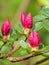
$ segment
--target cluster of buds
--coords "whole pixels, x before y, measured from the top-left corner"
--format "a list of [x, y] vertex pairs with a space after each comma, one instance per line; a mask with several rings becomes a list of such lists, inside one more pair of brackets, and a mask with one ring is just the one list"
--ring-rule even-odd
[[10, 30], [10, 23], [8, 19], [6, 19], [2, 26], [2, 30], [1, 28], [3, 39], [5, 41], [7, 41]]
[[25, 35], [26, 34], [28, 34], [30, 30], [31, 29], [33, 24], [32, 23], [32, 16], [30, 12], [27, 17], [26, 17], [25, 13], [22, 13], [21, 16], [21, 23], [23, 27]]
[[[21, 15], [21, 22], [22, 26], [24, 29], [24, 33], [27, 34], [28, 34], [28, 33], [32, 27], [33, 25], [32, 16], [30, 12], [26, 18], [26, 16], [23, 12]], [[31, 46], [32, 50], [36, 51], [37, 50], [38, 50], [40, 42], [40, 37], [37, 32], [31, 32], [28, 38], [29, 46], [30, 48]]]
[[[30, 12], [26, 18], [26, 16], [23, 12], [21, 15], [21, 23], [24, 30], [24, 33], [27, 34], [29, 33], [31, 28], [32, 28], [33, 25], [32, 16]], [[40, 37], [37, 32], [31, 32], [28, 38], [28, 40], [29, 46], [33, 49], [31, 50], [36, 50], [34, 51], [38, 50], [40, 42]], [[1, 28], [2, 32], [3, 40], [6, 41], [7, 41], [10, 30], [10, 23], [8, 19], [6, 19], [2, 26], [2, 30]]]

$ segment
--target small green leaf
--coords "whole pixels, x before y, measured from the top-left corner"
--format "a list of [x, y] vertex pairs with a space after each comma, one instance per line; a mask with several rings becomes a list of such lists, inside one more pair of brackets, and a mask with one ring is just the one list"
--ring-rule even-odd
[[47, 7], [43, 7], [41, 13], [49, 18], [49, 8]]
[[21, 49], [20, 55], [23, 56], [28, 54], [27, 50], [23, 49], [22, 51]]
[[22, 40], [20, 42], [20, 46], [25, 49], [29, 48], [28, 47], [28, 44]]
[[[46, 46], [41, 49], [35, 52], [37, 53], [41, 53], [45, 51], [49, 50], [49, 45], [47, 46]], [[49, 52], [45, 52], [47, 53], [42, 54], [42, 56], [49, 56]]]
[[27, 50], [21, 47], [20, 49], [15, 52], [10, 56], [14, 57], [20, 57], [28, 54]]
[[17, 22], [16, 29], [20, 34], [24, 34], [23, 28], [20, 22]]
[[33, 31], [35, 28], [35, 24], [33, 25], [31, 30]]
[[10, 45], [6, 45], [8, 44], [4, 45], [1, 49], [1, 51], [4, 55], [5, 54], [10, 50]]
[[36, 22], [42, 21], [42, 20], [46, 19], [46, 17], [42, 15], [37, 15], [33, 17], [33, 21]]
[[10, 39], [14, 41], [15, 40], [17, 39], [17, 34], [15, 30], [13, 29], [12, 28], [11, 35]]
[[44, 49], [44, 44], [42, 43], [40, 43], [39, 47], [40, 51], [43, 47]]
[[[44, 51], [49, 50], [49, 45], [47, 46], [46, 46], [40, 50], [42, 51], [40, 52]], [[41, 55], [44, 55], [42, 56], [49, 57], [49, 52], [47, 52]]]
[[10, 33], [10, 41], [14, 41], [20, 38], [22, 35], [18, 33], [18, 32], [13, 29], [12, 29]]
[[41, 49], [42, 51], [47, 50], [49, 50], [49, 45], [46, 46]]
[[35, 29], [33, 30], [38, 31], [43, 28], [43, 22], [37, 22], [35, 25]]
[[45, 53], [44, 52], [43, 56], [48, 57], [49, 57], [49, 52]]
[[45, 21], [47, 22], [43, 22], [44, 28], [49, 31], [49, 21]]
[[[46, 50], [49, 50], [49, 44], [48, 46], [44, 46], [40, 49], [36, 52], [40, 52], [40, 53]], [[40, 47], [40, 46], [39, 45], [39, 47]]]
[[29, 47], [28, 43], [22, 40], [20, 42], [20, 46], [24, 49], [26, 49], [29, 54], [31, 52], [31, 48]]

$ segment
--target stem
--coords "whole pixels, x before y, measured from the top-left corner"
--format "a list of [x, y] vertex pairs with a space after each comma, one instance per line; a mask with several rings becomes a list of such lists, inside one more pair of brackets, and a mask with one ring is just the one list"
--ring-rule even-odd
[[17, 57], [19, 58], [13, 57], [7, 57], [8, 60], [12, 62], [17, 62], [29, 59], [29, 58], [34, 57], [42, 54], [30, 54], [24, 57]]
[[29, 59], [29, 58], [38, 56], [43, 54], [47, 52], [49, 52], [49, 50], [47, 50], [41, 53], [37, 53], [39, 54], [36, 53], [34, 54], [30, 54], [24, 57], [17, 57], [19, 58], [13, 57], [7, 57], [8, 60], [12, 62], [17, 62]]

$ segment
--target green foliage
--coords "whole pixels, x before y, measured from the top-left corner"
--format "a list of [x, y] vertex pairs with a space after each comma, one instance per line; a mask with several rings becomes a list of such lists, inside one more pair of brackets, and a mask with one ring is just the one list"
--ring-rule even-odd
[[43, 22], [37, 22], [35, 25], [35, 29], [33, 30], [38, 31], [43, 28]]
[[[49, 45], [45, 46], [43, 49], [42, 47], [42, 51], [46, 51], [49, 50]], [[49, 52], [46, 52], [42, 55], [48, 57], [49, 57]]]
[[49, 20], [43, 23], [44, 27], [48, 32], [49, 30]]
[[48, 57], [49, 57], [49, 52], [45, 53], [44, 52], [43, 56]]
[[20, 42], [20, 46], [25, 49], [29, 48], [28, 47], [28, 44], [22, 40]]
[[45, 47], [41, 49], [42, 51], [47, 50], [49, 50], [49, 45], [45, 46]]
[[15, 40], [17, 39], [17, 35], [15, 30], [13, 29], [11, 29], [10, 34], [11, 38], [10, 39], [14, 41]]
[[21, 33], [20, 35], [16, 30], [12, 29], [11, 28], [10, 35], [10, 40], [13, 41], [14, 41], [20, 38], [21, 37]]
[[42, 15], [37, 15], [33, 17], [33, 21], [35, 22], [39, 22], [40, 20], [40, 22], [46, 19], [46, 16]]
[[49, 8], [47, 7], [43, 7], [41, 13], [42, 14], [48, 18], [49, 18]]
[[45, 47], [43, 43], [40, 43], [39, 48], [40, 50], [44, 48]]
[[25, 49], [30, 53], [31, 51], [30, 46], [29, 48], [28, 43], [22, 40], [20, 42], [20, 46]]
[[4, 45], [1, 49], [1, 51], [3, 55], [7, 54], [10, 49], [10, 44], [8, 43]]
[[20, 34], [24, 34], [24, 32], [22, 26], [20, 22], [17, 22], [16, 29]]
[[28, 51], [26, 49], [22, 48], [21, 48], [15, 52], [10, 56], [15, 57], [20, 57], [28, 54]]

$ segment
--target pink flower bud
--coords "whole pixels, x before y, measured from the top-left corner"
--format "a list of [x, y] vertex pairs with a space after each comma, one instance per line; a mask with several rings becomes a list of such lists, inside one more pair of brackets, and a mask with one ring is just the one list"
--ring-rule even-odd
[[28, 40], [30, 46], [34, 48], [36, 47], [36, 48], [39, 46], [40, 42], [40, 38], [37, 32], [32, 32], [29, 37]]
[[10, 23], [8, 19], [6, 19], [2, 26], [2, 30], [1, 28], [2, 32], [2, 35], [5, 36], [9, 34], [10, 28]]
[[32, 16], [30, 12], [26, 18], [26, 16], [23, 12], [21, 15], [21, 23], [24, 28], [28, 28], [28, 29], [32, 28]]

